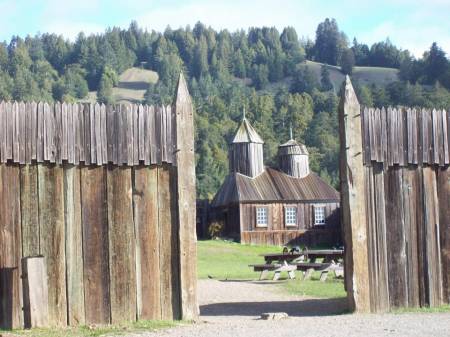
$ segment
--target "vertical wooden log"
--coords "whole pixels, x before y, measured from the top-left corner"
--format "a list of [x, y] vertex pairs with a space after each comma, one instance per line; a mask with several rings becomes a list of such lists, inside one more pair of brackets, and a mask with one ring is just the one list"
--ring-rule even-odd
[[41, 164], [38, 167], [38, 185], [39, 207], [40, 239], [40, 252], [46, 259], [47, 272], [48, 276], [49, 302], [49, 325], [64, 326], [67, 324], [67, 311], [65, 271], [65, 239], [64, 204], [64, 173], [61, 166]]
[[85, 323], [85, 311], [83, 277], [83, 264], [81, 210], [80, 185], [80, 169], [73, 166], [67, 166], [64, 171], [64, 183], [65, 187], [64, 194], [65, 218], [66, 228], [65, 238], [66, 242], [66, 267], [67, 289], [67, 304], [68, 324], [72, 326], [80, 325]]
[[137, 288], [137, 315], [138, 319], [161, 319], [160, 276], [160, 266], [159, 262], [160, 256], [158, 211], [158, 169], [155, 167], [139, 167], [134, 169], [134, 192], [133, 194], [134, 206], [136, 241], [136, 266]]
[[350, 309], [360, 312], [370, 312], [370, 292], [368, 278], [369, 272], [368, 263], [366, 218], [365, 205], [364, 176], [362, 152], [361, 127], [360, 107], [348, 75], [343, 85], [339, 110], [341, 159], [340, 168], [341, 184], [342, 222], [344, 226], [345, 260], [346, 288]]
[[103, 324], [110, 323], [109, 269], [108, 244], [108, 232], [106, 194], [106, 180], [104, 167], [81, 167], [81, 201], [82, 217], [83, 239], [83, 268], [85, 303], [85, 318], [86, 324], [98, 323]]
[[135, 241], [133, 215], [132, 200], [132, 190], [131, 167], [108, 167], [107, 174], [107, 191], [108, 213], [109, 237], [110, 288], [111, 306], [111, 319], [112, 323], [116, 323], [126, 320], [136, 320], [136, 291], [135, 258]]
[[21, 271], [21, 229], [20, 206], [20, 174], [18, 165], [6, 165], [0, 165], [0, 327], [9, 329], [22, 327], [23, 320], [22, 309], [22, 291], [20, 279]]
[[439, 220], [441, 232], [440, 231], [441, 247], [442, 268], [443, 282], [443, 292], [444, 302], [450, 303], [450, 205], [450, 167], [439, 168], [437, 187], [438, 187], [439, 209]]
[[162, 168], [158, 168], [158, 206], [160, 253], [160, 270], [161, 314], [162, 320], [180, 319], [180, 295], [179, 248], [176, 218], [176, 194], [173, 187], [175, 183], [175, 173], [168, 165], [164, 164]]
[[417, 168], [413, 167], [406, 167], [402, 169], [402, 178], [403, 182], [401, 188], [403, 203], [404, 225], [406, 264], [407, 288], [407, 299], [408, 307], [419, 307], [419, 284], [418, 275], [419, 275], [417, 259], [418, 249], [417, 222], [416, 209], [417, 211], [417, 200], [416, 195], [418, 192], [418, 184], [420, 184], [418, 177]]
[[389, 280], [389, 296], [391, 308], [408, 307], [408, 299], [406, 259], [405, 224], [403, 205], [403, 198], [402, 189], [403, 183], [402, 168], [396, 166], [390, 168], [386, 175], [385, 188], [386, 186], [386, 220], [388, 225], [387, 229], [389, 233], [387, 242], [388, 256], [388, 269], [390, 277]]
[[20, 188], [21, 210], [22, 234], [22, 253], [24, 257], [34, 256], [38, 255], [40, 251], [39, 246], [39, 216], [38, 209], [39, 211], [38, 200], [38, 169], [37, 165], [26, 165], [20, 167]]
[[48, 327], [49, 323], [48, 300], [48, 286], [46, 265], [44, 257], [28, 257], [23, 259], [22, 258], [23, 277], [22, 277], [24, 304], [24, 324], [25, 328]]
[[176, 141], [175, 139], [176, 153], [175, 158], [177, 169], [177, 181], [179, 233], [180, 269], [181, 299], [182, 319], [192, 320], [198, 317], [199, 311], [197, 301], [197, 275], [196, 264], [191, 262], [197, 260], [196, 241], [196, 214], [195, 216], [196, 204], [194, 140], [193, 108], [191, 100], [183, 74], [181, 72], [178, 85], [175, 109], [176, 115], [175, 123]]
[[7, 120], [5, 103], [4, 101], [0, 101], [0, 162], [5, 164], [7, 160], [6, 156], [7, 148]]
[[428, 297], [428, 304], [431, 306], [438, 306], [442, 304], [443, 293], [442, 284], [442, 275], [440, 249], [439, 226], [439, 214], [437, 189], [435, 172], [433, 168], [429, 167], [423, 167], [423, 174], [424, 221], [424, 238], [425, 259], [424, 264], [425, 268], [425, 285], [426, 297]]
[[383, 164], [376, 163], [374, 167], [375, 204], [376, 220], [377, 263], [378, 280], [377, 289], [378, 287], [377, 310], [381, 312], [385, 312], [389, 310], [389, 276], [388, 267], [387, 244], [387, 232], [386, 215], [385, 194], [384, 175]]

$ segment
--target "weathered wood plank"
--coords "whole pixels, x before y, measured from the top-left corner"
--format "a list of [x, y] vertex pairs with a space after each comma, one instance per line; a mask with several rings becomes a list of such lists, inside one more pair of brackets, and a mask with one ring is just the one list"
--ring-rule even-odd
[[[180, 319], [180, 290], [179, 249], [178, 237], [175, 210], [176, 212], [176, 198], [173, 192], [172, 184], [174, 184], [175, 175], [171, 171], [170, 167], [164, 164], [162, 168], [158, 168], [158, 200], [160, 252], [160, 269], [162, 267], [160, 288], [161, 294], [161, 317], [163, 320]], [[191, 269], [193, 264], [190, 264]]]
[[18, 128], [19, 140], [19, 153], [18, 162], [21, 164], [25, 164], [26, 158], [26, 107], [24, 102], [20, 102], [18, 106], [18, 110], [19, 124]]
[[138, 107], [138, 143], [139, 161], [145, 161], [145, 136], [146, 132], [145, 127], [146, 118], [145, 114], [144, 107], [141, 103]]
[[416, 213], [418, 208], [416, 195], [418, 192], [418, 186], [420, 183], [418, 176], [417, 169], [413, 167], [406, 167], [402, 169], [402, 182], [401, 190], [403, 202], [403, 206], [405, 238], [406, 267], [407, 283], [407, 292], [408, 296], [407, 301], [409, 307], [419, 307], [419, 275], [417, 259], [418, 253], [418, 237], [417, 228], [418, 226]]
[[424, 263], [425, 269], [425, 296], [430, 306], [438, 306], [442, 304], [443, 295], [442, 280], [442, 273], [439, 247], [440, 243], [439, 232], [439, 215], [436, 180], [434, 169], [430, 167], [423, 167], [423, 179], [424, 233], [424, 238], [425, 259]]
[[341, 178], [341, 192], [342, 212], [344, 228], [344, 240], [346, 247], [345, 265], [346, 285], [350, 309], [362, 312], [370, 312], [370, 292], [368, 278], [369, 273], [367, 253], [367, 236], [365, 207], [364, 176], [362, 151], [360, 106], [348, 76], [342, 88], [339, 115], [340, 124], [341, 162], [340, 172]]
[[21, 272], [21, 225], [20, 202], [20, 177], [18, 165], [2, 164], [0, 167], [0, 327], [8, 329], [21, 327], [23, 323], [22, 306], [22, 290], [20, 278]]
[[132, 107], [133, 131], [133, 165], [139, 165], [139, 129], [138, 110], [138, 106], [135, 104], [133, 104]]
[[107, 144], [107, 162], [117, 164], [117, 145], [116, 141], [118, 136], [117, 132], [115, 129], [116, 124], [115, 122], [116, 114], [114, 105], [107, 105], [106, 110]]
[[376, 164], [374, 167], [374, 181], [375, 191], [374, 195], [375, 201], [376, 239], [377, 245], [377, 262], [378, 282], [377, 286], [378, 290], [378, 295], [376, 307], [378, 311], [385, 312], [389, 310], [388, 260], [387, 253], [387, 230], [386, 215], [385, 194], [384, 175], [383, 164]]
[[100, 118], [101, 132], [101, 139], [102, 147], [101, 145], [102, 151], [102, 161], [103, 165], [108, 163], [107, 154], [108, 151], [107, 146], [107, 124], [106, 107], [103, 103], [100, 108], [100, 112], [101, 116]]
[[62, 134], [61, 141], [61, 159], [67, 161], [68, 159], [68, 127], [67, 122], [68, 124], [67, 118], [68, 120], [68, 104], [64, 101], [61, 106], [61, 115], [62, 127], [61, 136]]
[[81, 325], [85, 324], [85, 311], [83, 277], [83, 260], [82, 237], [82, 216], [80, 190], [80, 169], [73, 166], [69, 166], [64, 168], [64, 207], [66, 230], [65, 234], [66, 256], [67, 301], [67, 316], [68, 324], [72, 326]]
[[98, 165], [102, 165], [103, 161], [102, 155], [103, 155], [102, 145], [101, 128], [101, 108], [100, 106], [97, 102], [94, 106], [94, 127], [90, 129], [92, 130], [90, 131], [94, 133], [95, 144], [96, 164]]
[[21, 216], [22, 238], [22, 253], [24, 257], [35, 256], [40, 254], [39, 246], [39, 216], [38, 212], [39, 208], [38, 201], [38, 170], [37, 165], [25, 165], [20, 168], [20, 194]]
[[13, 143], [14, 123], [14, 118], [12, 110], [12, 103], [10, 102], [6, 102], [5, 104], [6, 126], [6, 159], [13, 159]]
[[[442, 121], [443, 139], [444, 161], [444, 165], [446, 165], [450, 163], [450, 134], [449, 126], [447, 122], [448, 119], [450, 121], [450, 114], [447, 113], [446, 110], [442, 110]], [[448, 118], [447, 117], [448, 114]]]
[[126, 115], [126, 107], [121, 105], [119, 105], [119, 112], [118, 110], [116, 129], [118, 134], [117, 139], [118, 162], [118, 165], [122, 165], [127, 162], [126, 147], [127, 138], [126, 133], [126, 120], [127, 122]]
[[441, 250], [443, 285], [443, 301], [450, 304], [450, 207], [447, 205], [450, 205], [450, 167], [444, 167], [439, 169], [437, 179], [437, 183], [439, 203], [439, 213], [440, 235], [441, 243], [440, 241]]
[[432, 119], [432, 145], [433, 163], [435, 164], [439, 164], [439, 150], [441, 146], [442, 134], [442, 128], [439, 127], [439, 111], [433, 108], [431, 117]]
[[163, 135], [162, 124], [162, 113], [163, 115], [162, 107], [158, 106], [156, 107], [155, 108], [155, 137], [156, 155], [155, 153], [156, 158], [155, 163], [159, 165], [161, 165], [162, 161], [162, 149], [163, 143], [162, 139]]
[[19, 163], [19, 159], [20, 139], [21, 138], [20, 131], [19, 108], [19, 106], [18, 102], [13, 102], [12, 107], [13, 131], [12, 150], [13, 160], [15, 163]]
[[75, 160], [75, 141], [76, 143], [75, 136], [75, 130], [73, 116], [74, 118], [74, 113], [73, 111], [76, 105], [72, 104], [68, 104], [67, 109], [67, 151], [68, 161], [70, 164], [74, 164]]
[[45, 257], [27, 257], [22, 260], [23, 278], [22, 276], [24, 305], [24, 324], [25, 328], [45, 328], [49, 326], [48, 297], [48, 292], [47, 273], [45, 261]]
[[78, 104], [79, 118], [79, 135], [80, 139], [79, 144], [79, 161], [85, 163], [86, 161], [86, 155], [85, 148], [86, 150], [85, 139], [85, 120], [84, 116], [85, 114], [84, 109], [85, 111], [85, 105], [80, 103]]
[[62, 119], [61, 104], [58, 102], [56, 102], [53, 107], [54, 118], [55, 122], [55, 152], [56, 150], [55, 157], [55, 162], [58, 164], [62, 164], [62, 155], [61, 151], [62, 145], [62, 123], [63, 123]]
[[0, 162], [5, 164], [7, 160], [6, 156], [7, 150], [7, 127], [6, 112], [5, 103], [4, 101], [0, 101]]
[[40, 252], [46, 259], [47, 272], [48, 276], [49, 316], [49, 325], [64, 326], [67, 324], [67, 311], [65, 270], [66, 266], [65, 261], [65, 243], [64, 198], [64, 175], [62, 167], [49, 164], [40, 164], [38, 167], [38, 197], [39, 195]]
[[155, 167], [139, 167], [134, 169], [134, 183], [135, 191], [133, 195], [134, 200], [135, 228], [137, 241], [136, 242], [136, 266], [137, 288], [137, 319], [161, 319], [160, 277], [161, 277], [160, 259], [158, 203], [158, 169]]
[[196, 218], [195, 211], [196, 207], [195, 192], [195, 166], [194, 143], [194, 120], [192, 103], [184, 77], [180, 74], [175, 108], [176, 118], [176, 124], [174, 130], [176, 133], [176, 150], [175, 165], [177, 166], [176, 181], [178, 185], [176, 190], [178, 203], [177, 220], [178, 218], [179, 244], [179, 251], [181, 306], [181, 318], [186, 319], [195, 319], [199, 315], [197, 300], [197, 273], [196, 266], [189, 261], [196, 260], [197, 255], [196, 246]]
[[79, 165], [80, 159], [80, 149], [82, 148], [82, 144], [81, 140], [84, 139], [81, 128], [80, 123], [80, 105], [76, 103], [72, 105], [72, 120], [74, 139], [74, 160], [73, 164], [75, 165]]
[[148, 131], [149, 135], [150, 151], [150, 160], [151, 164], [158, 164], [158, 144], [156, 130], [156, 123], [157, 107], [153, 106], [149, 107]]
[[125, 150], [126, 156], [126, 163], [129, 167], [133, 165], [133, 147], [134, 143], [133, 138], [133, 124], [134, 120], [133, 119], [133, 110], [131, 105], [127, 104], [125, 107], [126, 127]]
[[112, 323], [116, 323], [126, 320], [132, 320], [136, 319], [136, 303], [135, 242], [132, 201], [132, 191], [131, 168], [127, 167], [109, 167], [107, 173], [107, 191], [109, 238], [110, 287], [111, 307], [111, 319]]
[[90, 157], [91, 164], [97, 164], [97, 141], [96, 132], [95, 132], [97, 123], [95, 107], [98, 103], [96, 104], [90, 104], [89, 111], [89, 119], [90, 125], [89, 129], [90, 137]]
[[92, 162], [91, 161], [91, 132], [90, 134], [91, 126], [91, 111], [92, 105], [88, 103], [84, 103], [83, 106], [84, 106], [83, 110], [84, 116], [84, 141], [85, 149], [84, 147], [85, 159], [85, 164], [89, 166]]
[[81, 196], [83, 239], [83, 267], [84, 283], [85, 305], [85, 320], [87, 324], [105, 324], [110, 323], [109, 269], [109, 257], [107, 207], [106, 201], [107, 197], [106, 176], [104, 167], [81, 167]]
[[389, 296], [391, 308], [406, 307], [408, 304], [406, 258], [405, 223], [403, 208], [402, 183], [403, 184], [401, 167], [393, 167], [385, 174], [386, 200], [386, 221], [388, 225], [388, 229], [389, 234], [387, 242], [388, 268], [389, 275], [396, 275], [396, 278], [389, 277]]

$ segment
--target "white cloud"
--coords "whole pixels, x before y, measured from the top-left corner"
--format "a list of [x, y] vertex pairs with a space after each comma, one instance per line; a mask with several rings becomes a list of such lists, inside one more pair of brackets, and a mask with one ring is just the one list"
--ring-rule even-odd
[[149, 29], [163, 30], [169, 25], [173, 28], [185, 27], [187, 25], [193, 26], [196, 22], [200, 21], [206, 25], [211, 26], [216, 29], [227, 29], [231, 31], [254, 26], [274, 26], [280, 29], [289, 25], [295, 26], [299, 32], [310, 34], [313, 33], [317, 24], [316, 18], [308, 13], [309, 1], [302, 4], [292, 1], [288, 1], [280, 3], [272, 0], [263, 0], [255, 2], [249, 1], [242, 2], [232, 1], [223, 2], [205, 1], [200, 1], [188, 3], [184, 3], [177, 6], [163, 6], [153, 8], [138, 16], [135, 20], [141, 25]]
[[85, 22], [79, 22], [57, 21], [52, 21], [45, 24], [42, 29], [42, 32], [54, 33], [59, 35], [63, 35], [64, 37], [74, 41], [74, 40], [80, 32], [84, 32], [87, 35], [94, 33], [99, 33], [104, 32], [105, 28], [103, 25], [96, 24]]

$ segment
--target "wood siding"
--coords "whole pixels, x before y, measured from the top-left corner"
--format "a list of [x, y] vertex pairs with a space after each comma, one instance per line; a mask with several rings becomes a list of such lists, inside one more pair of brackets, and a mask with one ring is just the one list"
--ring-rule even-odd
[[[198, 315], [196, 283], [195, 182], [193, 108], [184, 78], [180, 76], [176, 104], [166, 107], [152, 107], [132, 105], [105, 106], [101, 105], [14, 103], [0, 102], [0, 328], [23, 328], [24, 321], [22, 280], [22, 259], [34, 256], [43, 256], [48, 284], [48, 321], [51, 326], [106, 324], [139, 319], [194, 320]], [[25, 300], [29, 299], [34, 288], [28, 286]], [[29, 133], [22, 132], [22, 125]]]
[[0, 101], [0, 163], [12, 162], [22, 164], [28, 164], [32, 162], [67, 163], [77, 165], [81, 162], [87, 165], [104, 165], [111, 163], [116, 165], [137, 166], [141, 164], [148, 165], [174, 162], [174, 136], [175, 130], [173, 110], [171, 106], [153, 106], [130, 104], [110, 105], [82, 103], [38, 103], [10, 102]]
[[237, 172], [250, 177], [255, 177], [264, 171], [263, 150], [263, 143], [232, 143], [230, 148], [229, 155], [229, 164], [231, 172]]
[[341, 169], [341, 202], [343, 213], [346, 255], [346, 285], [350, 307], [358, 311], [384, 312], [400, 307], [438, 306], [449, 302], [450, 254], [449, 240], [450, 184], [449, 173], [450, 114], [444, 110], [435, 110], [406, 108], [360, 109], [350, 81], [347, 77], [340, 103]]
[[[297, 240], [296, 237], [300, 238], [309, 231], [314, 231], [314, 239], [310, 239], [305, 236], [303, 241], [327, 244], [337, 244], [340, 240], [340, 226], [339, 203], [333, 202], [329, 203], [320, 202], [316, 203], [241, 203], [239, 209], [239, 215], [241, 231], [241, 243], [262, 243], [267, 244], [284, 245]], [[267, 227], [258, 227], [256, 224], [256, 207], [267, 207], [268, 211], [268, 222]], [[296, 207], [297, 213], [297, 226], [285, 226], [285, 207]], [[325, 215], [326, 221], [325, 225], [315, 225], [314, 210], [315, 206], [323, 206], [325, 210]], [[323, 234], [323, 241], [319, 238]], [[227, 226], [233, 225], [227, 222]], [[254, 234], [261, 232], [261, 235]], [[297, 242], [302, 243], [300, 239]]]

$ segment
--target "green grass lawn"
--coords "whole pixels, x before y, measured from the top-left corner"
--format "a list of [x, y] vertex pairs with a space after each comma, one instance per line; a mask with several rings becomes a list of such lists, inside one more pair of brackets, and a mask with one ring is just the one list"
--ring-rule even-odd
[[0, 336], [8, 337], [19, 336], [48, 337], [86, 337], [107, 336], [111, 335], [118, 336], [132, 333], [149, 332], [172, 327], [176, 325], [177, 323], [170, 321], [163, 321], [141, 320], [143, 321], [125, 323], [117, 325], [99, 326], [86, 326], [62, 328], [53, 328], [21, 330], [0, 330]]
[[[227, 279], [230, 280], [257, 280], [259, 277], [259, 273], [253, 271], [249, 264], [259, 264], [264, 263], [264, 258], [259, 255], [268, 253], [281, 252], [281, 248], [277, 246], [265, 246], [243, 245], [232, 242], [217, 240], [198, 241], [198, 275], [201, 280], [210, 277], [221, 280]], [[346, 296], [342, 279], [335, 279], [331, 274], [326, 282], [320, 282], [318, 279], [320, 274], [315, 272], [311, 280], [304, 281], [299, 279], [293, 280], [287, 280], [285, 275], [282, 274], [282, 279], [286, 281], [279, 284], [280, 291], [295, 295], [302, 295], [323, 298], [337, 298]], [[274, 274], [269, 274], [269, 279]]]

